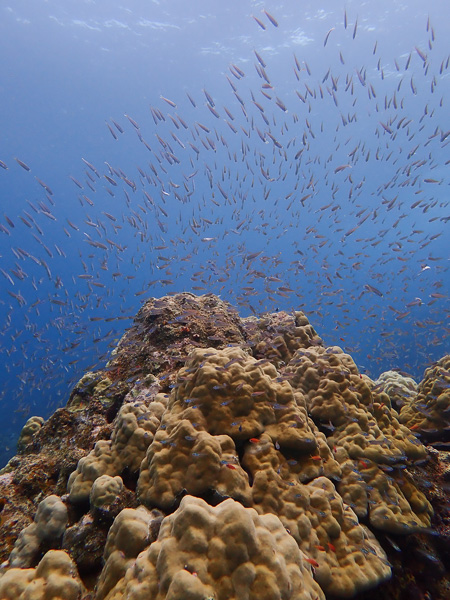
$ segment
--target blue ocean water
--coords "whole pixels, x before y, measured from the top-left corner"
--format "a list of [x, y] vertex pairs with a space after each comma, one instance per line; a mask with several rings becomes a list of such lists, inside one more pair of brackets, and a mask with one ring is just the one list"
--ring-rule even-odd
[[337, 344], [351, 353], [361, 370], [373, 377], [392, 367], [420, 379], [426, 366], [447, 352], [448, 262], [449, 61], [450, 12], [444, 0], [398, 2], [233, 0], [38, 1], [0, 2], [0, 193], [0, 374], [0, 463], [14, 453], [17, 434], [30, 414], [46, 416], [66, 402], [70, 388], [87, 369], [102, 365], [145, 298], [181, 291], [214, 292], [238, 307], [243, 316], [277, 310], [303, 309], [327, 344]]

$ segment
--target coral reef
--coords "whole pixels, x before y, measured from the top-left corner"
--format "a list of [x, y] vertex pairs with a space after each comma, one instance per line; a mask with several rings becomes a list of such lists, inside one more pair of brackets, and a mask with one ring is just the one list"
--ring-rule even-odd
[[10, 555], [9, 564], [12, 567], [28, 568], [34, 566], [36, 556], [38, 556], [41, 545], [45, 544], [54, 543], [58, 544], [65, 530], [68, 520], [68, 515], [66, 506], [57, 495], [51, 495], [40, 502], [33, 523], [22, 530]]
[[136, 509], [125, 509], [119, 513], [109, 531], [103, 557], [105, 565], [97, 585], [96, 594], [96, 600], [103, 600], [134, 564], [136, 557], [157, 539], [161, 522], [164, 515], [156, 509], [149, 511], [144, 506], [140, 506]]
[[156, 600], [182, 598], [193, 600], [212, 598], [219, 600], [240, 600], [244, 598], [263, 598], [270, 600], [281, 598], [297, 598], [301, 600], [325, 599], [323, 593], [312, 577], [310, 564], [304, 559], [294, 540], [286, 531], [279, 519], [273, 515], [260, 515], [253, 509], [245, 508], [238, 502], [229, 498], [214, 508], [199, 498], [185, 495], [177, 511], [163, 519], [157, 540], [145, 551], [141, 552], [134, 563], [107, 596], [105, 600], [117, 600], [122, 597], [131, 600], [143, 600], [150, 597]]
[[316, 423], [329, 428], [328, 444], [335, 449], [334, 454], [342, 469], [341, 478], [337, 488], [342, 497], [361, 519], [368, 514], [373, 527], [391, 532], [407, 533], [430, 525], [432, 509], [424, 494], [420, 492], [404, 470], [408, 462], [424, 460], [427, 450], [409, 430], [398, 422], [398, 414], [391, 406], [387, 394], [371, 391], [371, 381], [360, 375], [354, 361], [338, 347], [318, 348], [297, 351], [287, 368], [292, 386], [302, 391], [307, 399], [308, 410]]
[[36, 416], [31, 416], [27, 421], [22, 429], [19, 439], [17, 443], [18, 452], [23, 451], [32, 440], [34, 436], [40, 429], [44, 422], [44, 418]]
[[406, 404], [410, 403], [417, 396], [417, 383], [410, 377], [403, 375], [397, 371], [390, 370], [382, 373], [375, 382], [375, 386], [374, 390], [382, 391], [389, 396], [392, 405], [398, 412]]
[[400, 422], [420, 434], [423, 439], [445, 442], [450, 441], [450, 355], [447, 355], [425, 371], [425, 377], [419, 385], [416, 396], [413, 401], [405, 405], [400, 412]]
[[5, 600], [78, 600], [82, 594], [83, 586], [77, 574], [75, 565], [67, 553], [60, 550], [49, 550], [41, 560], [36, 568], [12, 568], [0, 577], [0, 599]]
[[146, 386], [140, 385], [126, 396], [123, 404], [118, 413], [110, 440], [101, 440], [96, 443], [93, 450], [85, 457], [79, 461], [76, 469], [70, 476], [68, 482], [69, 499], [73, 503], [88, 502], [92, 487], [95, 481], [102, 476], [118, 477], [127, 469], [130, 473], [138, 472], [142, 460], [159, 426], [161, 417], [165, 409], [166, 399], [163, 395], [155, 396], [155, 391]]
[[[211, 294], [199, 297], [185, 293], [147, 301], [101, 371], [86, 374], [73, 389], [67, 404], [44, 422], [39, 416], [28, 421], [18, 443], [20, 451], [0, 473], [0, 599], [41, 597], [41, 590], [56, 590], [45, 597], [108, 600], [152, 598], [179, 600], [359, 598], [370, 599], [382, 589], [385, 600], [409, 597], [441, 599], [449, 592], [448, 564], [449, 518], [446, 499], [450, 474], [446, 438], [448, 431], [448, 356], [428, 370], [415, 395], [413, 383], [395, 373], [385, 374], [376, 382], [361, 374], [350, 356], [337, 347], [326, 347], [302, 312], [284, 313], [241, 319], [233, 308]], [[431, 439], [435, 449], [422, 445]]]

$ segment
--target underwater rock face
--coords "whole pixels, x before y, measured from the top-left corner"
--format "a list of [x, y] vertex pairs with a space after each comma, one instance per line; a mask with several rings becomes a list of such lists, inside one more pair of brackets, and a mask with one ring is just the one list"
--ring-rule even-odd
[[[10, 581], [18, 580], [17, 599], [54, 580], [62, 598], [80, 597], [113, 600], [128, 598], [250, 600], [374, 597], [380, 585], [387, 600], [411, 593], [420, 598], [444, 598], [449, 581], [444, 560], [448, 557], [449, 525], [445, 496], [449, 478], [445, 439], [448, 430], [441, 428], [443, 451], [423, 446], [416, 426], [398, 414], [381, 385], [360, 374], [352, 358], [338, 347], [326, 347], [302, 312], [241, 319], [235, 309], [211, 294], [199, 297], [186, 293], [150, 300], [144, 305], [103, 370], [85, 375], [73, 390], [66, 406], [36, 428], [29, 427], [19, 441], [20, 451], [0, 473], [0, 600], [11, 597]], [[445, 416], [448, 356], [429, 370], [418, 388], [419, 408], [436, 402]], [[27, 546], [28, 533], [39, 529], [44, 512], [46, 523], [58, 523], [54, 532]]]

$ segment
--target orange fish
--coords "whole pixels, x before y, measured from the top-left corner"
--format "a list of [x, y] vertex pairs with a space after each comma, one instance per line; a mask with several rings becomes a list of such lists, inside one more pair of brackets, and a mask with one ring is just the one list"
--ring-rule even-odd
[[305, 558], [304, 560], [310, 564], [314, 567], [319, 567], [319, 563], [313, 559], [311, 558]]

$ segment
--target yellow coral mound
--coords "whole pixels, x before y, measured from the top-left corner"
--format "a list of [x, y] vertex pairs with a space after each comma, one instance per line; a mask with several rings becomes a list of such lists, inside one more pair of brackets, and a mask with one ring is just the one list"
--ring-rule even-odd
[[76, 566], [66, 552], [59, 550], [50, 550], [43, 557], [36, 569], [28, 569], [12, 568], [0, 577], [0, 599], [5, 600], [79, 600], [83, 590], [83, 586], [78, 576]]
[[149, 598], [156, 600], [255, 600], [276, 600], [294, 598], [298, 600], [324, 600], [324, 594], [312, 577], [311, 568], [292, 537], [288, 534], [276, 515], [260, 515], [253, 509], [244, 507], [230, 498], [214, 508], [199, 498], [185, 496], [177, 510], [163, 520], [157, 541], [138, 556], [133, 566], [129, 567], [124, 576], [109, 593], [105, 600], [143, 600]]
[[137, 490], [140, 501], [148, 507], [156, 507], [168, 511], [175, 509], [183, 495], [188, 494], [202, 497], [215, 505], [228, 496], [239, 501], [243, 506], [255, 508], [260, 515], [271, 513], [277, 516], [315, 566], [315, 576], [324, 591], [347, 597], [377, 584], [390, 576], [390, 568], [378, 543], [359, 523], [356, 515], [344, 502], [329, 478], [341, 479], [342, 470], [324, 436], [308, 416], [304, 396], [281, 378], [271, 363], [256, 360], [238, 348], [195, 350], [180, 371], [159, 428], [142, 463]]
[[145, 401], [145, 389], [141, 394], [123, 405], [117, 416], [111, 440], [99, 440], [92, 451], [86, 456], [80, 459], [76, 469], [69, 477], [68, 484], [69, 497], [72, 503], [88, 502], [93, 484], [99, 477], [106, 475], [113, 477], [119, 476], [126, 467], [132, 472], [138, 471], [143, 457], [159, 425], [161, 417], [165, 409], [166, 401], [164, 395], [160, 394], [148, 405]]
[[164, 421], [168, 425], [183, 418], [187, 418], [213, 435], [228, 435], [234, 440], [247, 440], [266, 432], [281, 446], [303, 451], [316, 451], [317, 443], [307, 421], [306, 409], [296, 402], [293, 391], [288, 382], [281, 380], [275, 367], [267, 359], [258, 361], [236, 346], [219, 351], [212, 348], [195, 350], [189, 357], [184, 368], [179, 371], [176, 390], [169, 400], [170, 422]]
[[369, 512], [370, 522], [375, 527], [397, 533], [408, 533], [430, 525], [431, 506], [406, 472], [407, 460], [422, 460], [426, 455], [426, 449], [407, 428], [399, 423], [398, 414], [391, 406], [389, 398], [386, 394], [373, 392], [374, 384], [366, 377], [361, 375], [352, 359], [338, 347], [298, 350], [287, 368], [291, 383], [305, 395], [308, 409], [316, 424], [328, 430], [329, 434], [327, 441], [342, 469], [342, 477], [337, 489], [347, 504], [362, 518]]
[[450, 355], [446, 355], [425, 371], [425, 376], [419, 385], [417, 395], [413, 401], [403, 407], [400, 413], [400, 422], [421, 435], [425, 438], [433, 439], [446, 440], [450, 438]]

